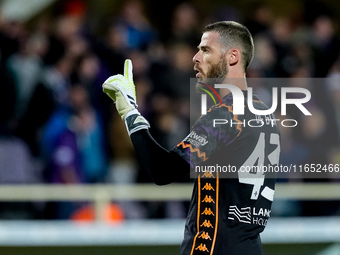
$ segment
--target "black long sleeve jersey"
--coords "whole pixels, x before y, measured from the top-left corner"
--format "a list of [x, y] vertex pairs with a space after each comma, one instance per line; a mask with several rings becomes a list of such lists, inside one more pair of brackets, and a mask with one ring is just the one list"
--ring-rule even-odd
[[[172, 150], [168, 151], [164, 149], [154, 141], [148, 131], [142, 130], [130, 135], [138, 158], [148, 171], [155, 183], [162, 185], [187, 178], [189, 174], [195, 181], [181, 249], [181, 255], [215, 254], [232, 255], [262, 255], [262, 246], [259, 234], [264, 230], [271, 212], [271, 205], [274, 197], [275, 177], [271, 172], [279, 163], [280, 143], [279, 130], [273, 115], [254, 115], [247, 106], [247, 92], [244, 91], [244, 102], [245, 110], [244, 115], [233, 114], [232, 103], [232, 93], [222, 99], [222, 104], [211, 107], [206, 114], [200, 117], [193, 127], [189, 135]], [[264, 110], [269, 109], [254, 93], [252, 102], [255, 109]]]

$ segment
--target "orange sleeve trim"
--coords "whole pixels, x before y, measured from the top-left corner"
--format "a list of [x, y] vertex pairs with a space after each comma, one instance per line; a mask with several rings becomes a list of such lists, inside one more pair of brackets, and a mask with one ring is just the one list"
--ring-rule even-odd
[[187, 143], [189, 144], [185, 144], [183, 141], [177, 145], [177, 147], [182, 146], [184, 148], [189, 148], [190, 152], [197, 152], [197, 155], [201, 158], [203, 158], [203, 161], [206, 161], [208, 158], [207, 159], [206, 154], [205, 152], [201, 152], [198, 148], [194, 148], [190, 145], [192, 144]]
[[[242, 130], [242, 126], [241, 124], [242, 122], [238, 119], [238, 115], [234, 115], [233, 119], [237, 122], [238, 122], [238, 124], [236, 128], [236, 129], [240, 131], [238, 132], [237, 137], [239, 136]], [[216, 108], [226, 107], [227, 108], [229, 112], [233, 113], [232, 107], [229, 105], [224, 104], [216, 106]], [[211, 108], [206, 112], [209, 112], [213, 109]]]

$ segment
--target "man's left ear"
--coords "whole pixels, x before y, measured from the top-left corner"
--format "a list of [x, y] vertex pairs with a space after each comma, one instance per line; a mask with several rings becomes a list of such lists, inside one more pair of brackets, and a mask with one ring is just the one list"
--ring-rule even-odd
[[237, 64], [240, 60], [241, 55], [240, 57], [241, 52], [237, 49], [233, 49], [231, 50], [230, 51], [229, 57], [228, 61], [230, 66], [233, 66]]

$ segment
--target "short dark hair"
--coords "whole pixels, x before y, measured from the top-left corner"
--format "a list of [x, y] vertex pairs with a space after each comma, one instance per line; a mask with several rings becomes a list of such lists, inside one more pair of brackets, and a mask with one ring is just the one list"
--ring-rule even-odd
[[236, 46], [240, 46], [242, 48], [240, 49], [242, 56], [244, 71], [248, 67], [252, 60], [254, 55], [254, 45], [252, 36], [248, 29], [243, 25], [237, 22], [233, 21], [220, 21], [208, 25], [204, 28], [203, 33], [208, 32], [214, 31], [219, 33], [222, 47], [226, 47], [226, 50]]

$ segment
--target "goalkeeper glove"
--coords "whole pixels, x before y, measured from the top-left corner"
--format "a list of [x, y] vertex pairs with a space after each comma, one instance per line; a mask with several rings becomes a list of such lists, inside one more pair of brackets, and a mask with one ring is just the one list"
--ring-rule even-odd
[[104, 82], [102, 86], [105, 93], [115, 102], [116, 108], [123, 121], [124, 121], [129, 135], [139, 130], [144, 129], [148, 129], [150, 126], [147, 120], [141, 115], [137, 109], [136, 96], [135, 86], [133, 80], [132, 67], [132, 63], [130, 59], [126, 59], [124, 66], [124, 76], [120, 74], [111, 76]]

